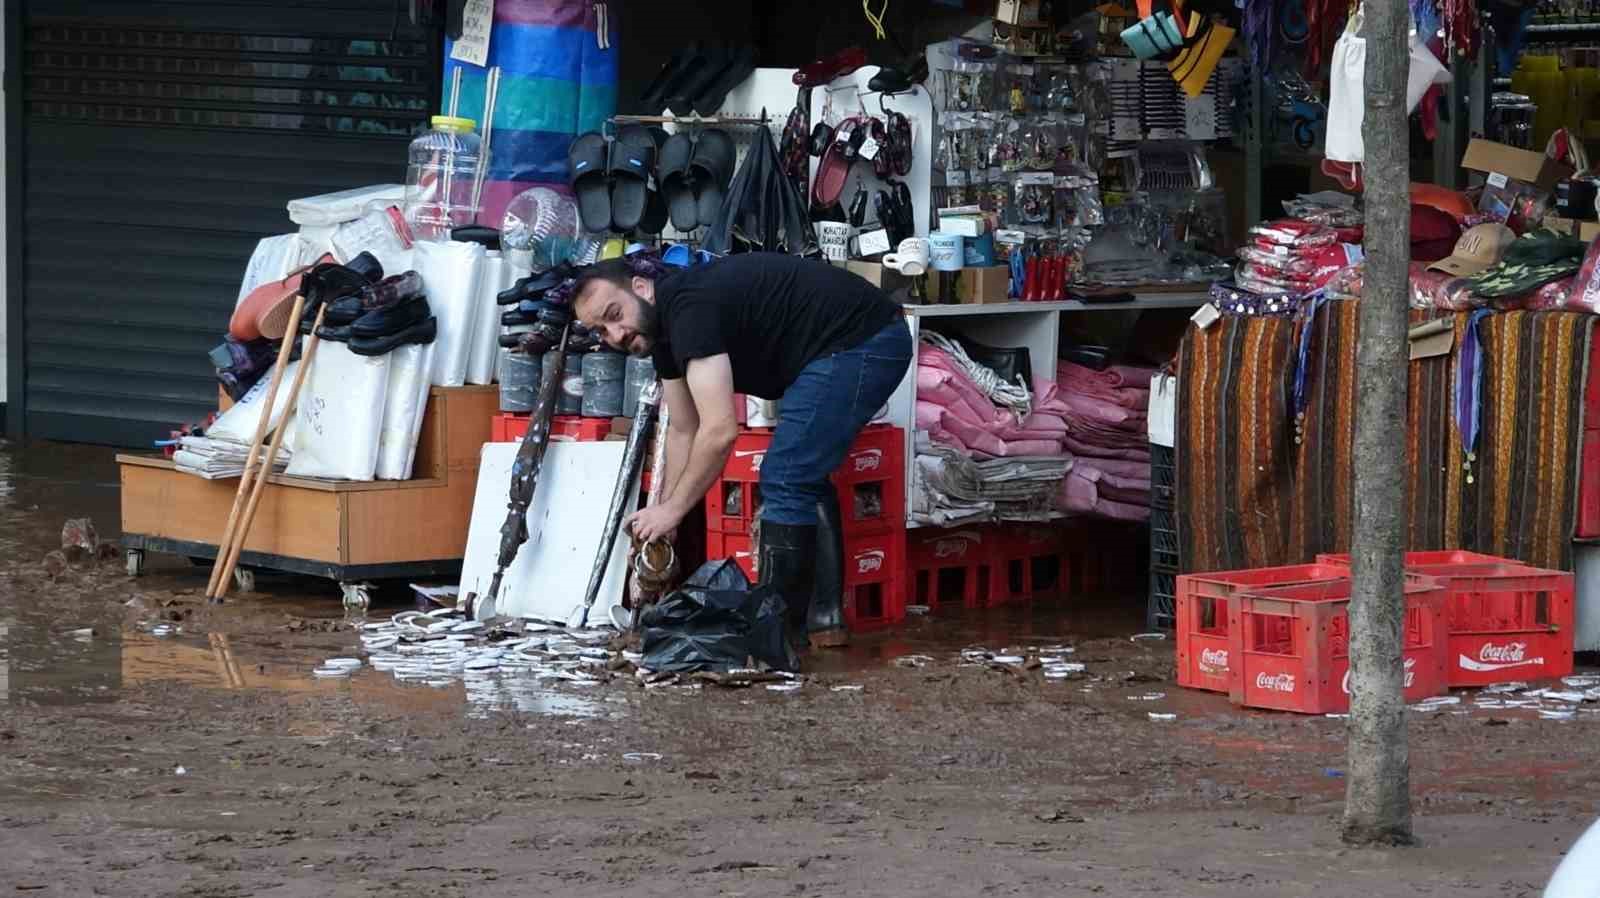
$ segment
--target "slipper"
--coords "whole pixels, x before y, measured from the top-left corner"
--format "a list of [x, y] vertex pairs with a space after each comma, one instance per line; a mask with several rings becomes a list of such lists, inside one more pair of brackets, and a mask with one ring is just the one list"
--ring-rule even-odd
[[656, 144], [648, 128], [640, 124], [623, 128], [612, 143], [608, 170], [612, 181], [610, 203], [612, 216], [610, 224], [611, 229], [619, 233], [627, 233], [636, 229], [644, 218], [649, 198], [649, 184], [656, 160]]
[[690, 67], [668, 98], [668, 105], [677, 115], [686, 115], [692, 111], [693, 101], [719, 76], [729, 63], [731, 57], [727, 50], [720, 48], [708, 48], [702, 50], [690, 63]]
[[707, 129], [697, 139], [688, 167], [695, 184], [695, 197], [698, 221], [702, 224], [709, 224], [716, 219], [724, 203], [737, 159], [737, 151], [732, 137], [725, 131], [718, 129]]
[[716, 114], [721, 108], [729, 92], [744, 82], [755, 70], [756, 51], [752, 47], [742, 46], [732, 52], [728, 66], [700, 93], [696, 95], [693, 101], [693, 108], [699, 114], [708, 116]]
[[578, 202], [580, 218], [585, 230], [593, 234], [608, 231], [612, 223], [611, 199], [607, 173], [608, 147], [605, 138], [597, 132], [588, 132], [577, 137], [569, 147], [568, 162], [568, 184], [573, 190]]
[[[649, 187], [647, 204], [644, 215], [638, 227], [639, 232], [660, 235], [668, 222], [668, 209], [660, 188], [660, 181], [652, 171]], [[653, 142], [657, 160], [668, 137], [667, 133], [659, 127], [650, 127], [649, 132]]]
[[672, 267], [683, 268], [689, 267], [692, 262], [692, 249], [686, 244], [679, 243], [670, 245], [663, 251], [661, 258], [663, 263]]
[[640, 97], [641, 106], [652, 113], [660, 112], [665, 106], [667, 98], [674, 93], [689, 71], [689, 63], [700, 55], [701, 49], [700, 41], [691, 41], [688, 46], [677, 51], [661, 68]]
[[688, 165], [694, 150], [694, 141], [685, 131], [670, 135], [658, 155], [657, 184], [669, 211], [671, 223], [676, 230], [687, 233], [700, 225], [693, 189], [688, 178]]
[[839, 125], [834, 134], [834, 141], [819, 164], [813, 184], [813, 201], [817, 206], [829, 207], [837, 204], [845, 186], [853, 156], [851, 149], [851, 135], [859, 123], [857, 119], [848, 119]]

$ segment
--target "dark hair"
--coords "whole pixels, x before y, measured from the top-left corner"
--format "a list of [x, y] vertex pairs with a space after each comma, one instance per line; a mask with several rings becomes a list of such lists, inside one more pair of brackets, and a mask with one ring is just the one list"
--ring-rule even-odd
[[575, 303], [593, 283], [602, 281], [631, 292], [631, 281], [635, 275], [632, 267], [625, 258], [614, 258], [598, 262], [585, 269], [576, 279], [569, 295], [571, 303]]

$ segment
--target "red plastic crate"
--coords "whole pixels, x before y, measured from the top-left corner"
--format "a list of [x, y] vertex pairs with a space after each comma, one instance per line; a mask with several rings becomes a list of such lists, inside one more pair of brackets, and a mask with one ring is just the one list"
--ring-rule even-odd
[[906, 613], [906, 546], [905, 531], [900, 530], [845, 539], [844, 574], [845, 595], [844, 608], [847, 626], [853, 632], [865, 632], [895, 625], [904, 621]]
[[905, 532], [910, 584], [909, 603], [936, 609], [943, 606], [982, 607], [988, 605], [994, 581], [993, 548], [996, 533], [994, 529], [975, 525], [948, 529], [916, 528]]
[[[1408, 571], [1417, 566], [1496, 564], [1522, 564], [1515, 559], [1461, 550], [1431, 550], [1407, 552], [1404, 556], [1404, 564]], [[1317, 563], [1335, 564], [1348, 567], [1352, 564], [1350, 554], [1317, 554]]]
[[760, 503], [760, 468], [773, 439], [770, 431], [741, 431], [735, 439], [734, 446], [722, 473], [707, 492], [706, 501], [707, 527], [709, 531], [747, 535], [751, 532]]
[[[554, 416], [551, 422], [550, 440], [555, 441], [569, 441], [590, 442], [603, 440], [611, 433], [611, 419], [584, 418], [576, 416]], [[491, 442], [513, 442], [522, 440], [529, 426], [530, 416], [523, 414], [500, 414], [493, 418], [491, 424]]]
[[[1233, 675], [1230, 697], [1234, 703], [1249, 707], [1317, 714], [1347, 711], [1349, 704], [1348, 610], [1351, 584], [1347, 579], [1285, 586], [1254, 588], [1238, 592], [1229, 602], [1229, 665]], [[1405, 667], [1404, 698], [1412, 702], [1446, 692], [1446, 669], [1445, 586], [1431, 578], [1408, 575], [1404, 586], [1406, 607], [1402, 655]]]
[[1571, 574], [1506, 563], [1498, 564], [1415, 566], [1408, 568], [1411, 572], [1435, 577], [1446, 586], [1448, 639], [1447, 680], [1449, 686], [1481, 686], [1514, 680], [1560, 678], [1572, 674], [1574, 663], [1574, 580]]
[[708, 531], [706, 541], [706, 556], [707, 560], [733, 559], [753, 584], [757, 579], [757, 566], [751, 538], [746, 535], [733, 534]]
[[1015, 524], [998, 527], [991, 557], [994, 578], [991, 588], [991, 605], [1032, 599], [1043, 594], [1057, 594], [1065, 591], [1070, 579], [1070, 567], [1063, 530], [1059, 526], [1047, 524]]
[[1342, 565], [1318, 563], [1312, 564], [1181, 575], [1176, 578], [1175, 619], [1177, 654], [1177, 682], [1184, 687], [1227, 693], [1231, 690], [1229, 628], [1229, 604], [1234, 595], [1245, 589], [1319, 582], [1348, 577], [1348, 569]]
[[905, 529], [905, 510], [904, 430], [888, 425], [871, 425], [861, 431], [831, 478], [837, 491], [846, 535], [859, 535]]

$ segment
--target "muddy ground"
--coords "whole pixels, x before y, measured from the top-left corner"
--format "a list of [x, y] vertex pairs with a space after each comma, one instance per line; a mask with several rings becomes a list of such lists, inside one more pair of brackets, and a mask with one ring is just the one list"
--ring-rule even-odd
[[[401, 684], [369, 667], [347, 680], [313, 680], [310, 670], [327, 656], [358, 654], [357, 636], [328, 583], [261, 577], [258, 592], [215, 610], [198, 600], [207, 572], [180, 559], [154, 560], [145, 578], [128, 579], [119, 561], [71, 568], [53, 580], [41, 562], [67, 516], [92, 515], [107, 538], [116, 536], [115, 470], [105, 449], [6, 446], [0, 459], [0, 892], [35, 895], [241, 896], [414, 895], [826, 895], [1537, 896], [1564, 849], [1599, 810], [1600, 713], [1557, 722], [1515, 711], [1413, 712], [1410, 723], [1418, 848], [1347, 851], [1337, 839], [1345, 763], [1341, 720], [1236, 711], [1221, 697], [1187, 692], [1174, 685], [1171, 642], [1134, 641], [1142, 595], [1082, 597], [974, 616], [931, 618], [825, 658], [801, 691], [644, 689], [628, 679], [589, 687], [506, 682], [490, 690]], [[963, 646], [1032, 648], [1070, 644], [1088, 676], [1059, 682], [960, 665]], [[923, 668], [897, 666], [892, 659], [917, 652], [934, 659]], [[400, 602], [370, 611], [378, 619], [408, 606]], [[159, 621], [177, 629], [165, 638], [148, 632]]]

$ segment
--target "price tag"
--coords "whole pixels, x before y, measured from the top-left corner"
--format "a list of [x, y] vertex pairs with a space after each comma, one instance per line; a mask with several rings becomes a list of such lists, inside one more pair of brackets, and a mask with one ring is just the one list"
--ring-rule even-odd
[[1502, 189], [1506, 187], [1508, 182], [1508, 178], [1505, 174], [1498, 172], [1493, 172], [1488, 175], [1487, 182], [1489, 186], [1496, 188]]
[[887, 231], [883, 229], [878, 229], [861, 234], [858, 240], [858, 255], [867, 256], [890, 252], [891, 247]]
[[875, 139], [868, 137], [862, 144], [859, 150], [859, 156], [863, 159], [870, 161], [874, 159], [880, 151], [881, 147]]
[[1010, 229], [1003, 229], [995, 232], [994, 238], [997, 244], [1019, 246], [1024, 244], [1026, 240], [1026, 233], [1020, 230]]

